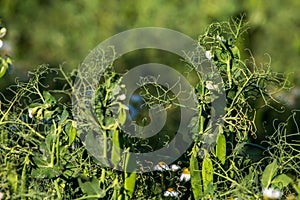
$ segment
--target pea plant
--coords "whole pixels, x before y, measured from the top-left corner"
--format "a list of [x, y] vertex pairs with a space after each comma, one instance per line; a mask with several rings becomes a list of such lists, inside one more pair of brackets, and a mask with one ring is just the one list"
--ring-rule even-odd
[[[75, 70], [69, 74], [60, 67], [55, 69], [43, 64], [34, 71], [29, 73], [29, 80], [25, 82], [17, 80], [15, 84], [6, 89], [14, 94], [11, 100], [1, 93], [0, 113], [0, 199], [164, 199], [300, 199], [300, 153], [298, 136], [299, 130], [296, 118], [298, 111], [294, 111], [288, 119], [275, 127], [276, 131], [268, 136], [263, 143], [256, 140], [257, 129], [255, 123], [256, 111], [264, 107], [269, 107], [275, 110], [282, 105], [273, 95], [291, 86], [286, 76], [272, 71], [270, 63], [258, 64], [249, 51], [250, 58], [243, 60], [238, 45], [242, 37], [249, 28], [242, 18], [229, 21], [211, 24], [198, 39], [199, 48], [205, 47], [205, 57], [216, 66], [221, 75], [226, 96], [225, 114], [222, 118], [224, 122], [213, 129], [209, 122], [212, 102], [216, 100], [211, 90], [218, 91], [221, 86], [205, 80], [191, 65], [198, 65], [201, 61], [191, 56], [182, 61], [191, 74], [196, 75], [197, 81], [193, 88], [196, 95], [199, 114], [196, 120], [192, 121], [193, 142], [186, 152], [173, 163], [169, 165], [163, 160], [157, 163], [149, 163], [153, 170], [143, 173], [138, 173], [134, 170], [126, 170], [134, 160], [127, 152], [147, 152], [168, 144], [176, 132], [172, 127], [152, 138], [140, 140], [125, 134], [120, 125], [126, 122], [126, 110], [129, 110], [132, 119], [141, 125], [148, 123], [147, 108], [158, 103], [172, 111], [180, 106], [174, 95], [167, 88], [163, 87], [154, 79], [146, 84], [141, 83], [140, 88], [131, 98], [129, 106], [112, 100], [118, 98], [122, 99], [122, 75], [114, 70], [114, 63], [110, 63], [109, 68], [104, 74], [97, 87], [95, 94], [89, 94], [95, 105], [95, 114], [102, 129], [101, 135], [106, 139], [99, 145], [91, 130], [85, 135], [86, 141], [82, 140], [82, 133], [78, 130], [71, 103], [75, 77], [80, 76], [82, 72]], [[109, 158], [111, 168], [101, 165], [84, 146], [85, 141], [101, 149], [101, 158]], [[8, 65], [12, 63], [10, 59], [1, 57], [1, 77], [5, 75]], [[213, 132], [217, 134], [215, 145], [208, 145], [203, 142], [203, 138], [208, 137]], [[50, 84], [59, 83], [63, 86], [59, 89], [51, 89]], [[111, 107], [117, 108], [118, 112], [117, 121], [114, 117]], [[287, 130], [291, 124], [296, 127], [292, 133]], [[56, 75], [49, 83], [49, 74]], [[104, 58], [102, 62], [108, 62]]]

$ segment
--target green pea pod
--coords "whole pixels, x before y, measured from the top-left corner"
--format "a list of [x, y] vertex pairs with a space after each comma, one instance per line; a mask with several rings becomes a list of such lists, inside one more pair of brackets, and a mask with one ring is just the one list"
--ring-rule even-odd
[[0, 67], [0, 78], [4, 76], [7, 70], [8, 66], [7, 62], [1, 58], [0, 59], [0, 60], [2, 64]]
[[222, 164], [224, 164], [226, 159], [226, 139], [224, 133], [223, 135], [223, 130], [222, 126], [219, 126], [219, 135], [217, 139], [216, 146], [216, 154], [217, 158], [221, 161]]
[[119, 131], [117, 129], [113, 132], [112, 137], [112, 142], [113, 140], [112, 148], [111, 159], [112, 163], [115, 167], [119, 164], [120, 160], [120, 146], [119, 135]]
[[202, 174], [203, 186], [204, 194], [209, 194], [209, 187], [213, 182], [213, 167], [212, 162], [207, 152], [206, 154], [202, 164]]
[[[133, 157], [129, 154], [126, 155], [125, 163], [125, 180], [124, 187], [127, 194], [131, 199], [132, 197], [134, 192], [136, 180], [136, 174], [134, 169], [136, 166], [136, 161], [134, 157]], [[130, 173], [126, 172], [127, 171], [133, 171]]]
[[194, 148], [190, 159], [190, 165], [191, 181], [192, 193], [193, 191], [194, 199], [196, 199], [197, 200], [201, 198], [201, 196], [203, 196], [202, 186], [201, 181], [201, 172], [199, 169], [199, 167], [196, 150]]

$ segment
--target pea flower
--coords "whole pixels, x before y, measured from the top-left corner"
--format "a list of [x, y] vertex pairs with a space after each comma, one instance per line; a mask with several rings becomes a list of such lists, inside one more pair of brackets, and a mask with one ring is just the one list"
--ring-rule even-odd
[[171, 167], [171, 171], [176, 171], [180, 169], [180, 166], [176, 165], [177, 164], [172, 164]]
[[271, 199], [280, 199], [282, 195], [282, 192], [280, 190], [276, 189], [275, 189], [271, 187], [272, 188], [265, 188], [262, 190], [263, 194], [263, 196], [264, 200]]
[[169, 171], [170, 169], [168, 165], [164, 162], [159, 162], [158, 164], [154, 166], [154, 170], [159, 171]]
[[218, 35], [216, 37], [219, 41], [224, 42], [226, 41], [224, 38]]
[[172, 188], [168, 188], [167, 191], [164, 192], [164, 196], [167, 197], [177, 197], [179, 194], [180, 193], [176, 191]]
[[206, 51], [205, 53], [205, 57], [209, 60], [211, 60], [213, 56], [211, 52], [212, 51]]
[[0, 192], [0, 200], [4, 199], [5, 195], [4, 193]]
[[118, 100], [123, 101], [126, 99], [126, 95], [124, 94], [122, 94], [118, 96]]
[[186, 182], [190, 180], [190, 172], [188, 168], [184, 168], [182, 173], [180, 177], [180, 181], [186, 181]]
[[29, 118], [33, 118], [33, 109], [28, 109], [28, 114]]
[[[8, 30], [4, 27], [3, 27], [1, 28], [0, 29], [0, 38], [1, 38], [3, 38], [5, 35], [7, 31]], [[3, 46], [3, 41], [0, 39], [0, 48]]]

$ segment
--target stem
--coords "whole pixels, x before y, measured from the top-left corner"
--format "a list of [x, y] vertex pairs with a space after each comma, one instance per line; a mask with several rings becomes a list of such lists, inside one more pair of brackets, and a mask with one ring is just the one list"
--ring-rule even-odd
[[230, 59], [228, 59], [226, 63], [227, 67], [227, 72], [229, 84], [229, 88], [233, 87], [232, 86], [232, 81], [231, 70]]
[[[233, 100], [229, 108], [229, 110], [231, 110], [235, 103], [237, 99], [247, 85], [250, 80], [252, 79], [253, 75], [252, 73], [247, 79], [243, 85], [238, 91]], [[228, 117], [230, 114], [229, 112]]]
[[28, 159], [28, 155], [30, 154], [27, 154], [26, 158], [25, 156], [25, 159], [22, 171], [21, 178], [21, 200], [25, 200], [26, 199], [24, 195], [23, 195], [26, 191], [26, 181], [27, 177], [26, 174], [26, 170]]
[[259, 197], [258, 195], [254, 194], [249, 190], [246, 188], [242, 187], [239, 183], [232, 179], [227, 176], [225, 176], [219, 173], [214, 171], [213, 173], [216, 174], [216, 175], [221, 177], [231, 182], [235, 185], [241, 188], [243, 188], [243, 190], [244, 190], [248, 193], [253, 195], [257, 200]]
[[54, 182], [55, 186], [54, 184], [57, 194], [57, 198], [59, 199], [63, 199], [62, 198], [61, 194], [59, 190], [58, 180], [57, 178]]

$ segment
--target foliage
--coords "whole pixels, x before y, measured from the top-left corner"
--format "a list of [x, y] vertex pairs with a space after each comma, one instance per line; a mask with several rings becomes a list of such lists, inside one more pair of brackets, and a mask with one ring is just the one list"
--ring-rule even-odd
[[[286, 130], [288, 122], [295, 114], [285, 123], [280, 124], [277, 130], [268, 140], [268, 147], [263, 147], [259, 144], [250, 143], [250, 139], [255, 140], [256, 128], [254, 123], [256, 110], [264, 106], [271, 106], [274, 101], [273, 94], [287, 87], [288, 83], [283, 75], [272, 72], [269, 64], [257, 65], [253, 57], [243, 62], [237, 44], [239, 36], [248, 29], [242, 19], [235, 19], [229, 22], [214, 23], [209, 26], [203, 35], [199, 36], [199, 47], [204, 46], [211, 56], [206, 57], [217, 65], [222, 76], [227, 99], [226, 114], [222, 116], [225, 123], [213, 129], [208, 122], [214, 99], [210, 87], [217, 91], [220, 86], [207, 82], [197, 73], [199, 79], [194, 89], [198, 99], [198, 106], [200, 111], [199, 122], [194, 128], [194, 142], [189, 150], [176, 161], [173, 166], [167, 166], [163, 160], [159, 163], [152, 163], [153, 171], [145, 173], [123, 172], [116, 170], [119, 165], [125, 170], [133, 161], [129, 154], [122, 155], [113, 145], [130, 151], [153, 150], [157, 144], [153, 141], [137, 141], [125, 135], [119, 125], [125, 122], [124, 111], [129, 105], [118, 104], [119, 113], [117, 121], [113, 120], [113, 113], [108, 108], [117, 102], [111, 101], [120, 95], [120, 87], [121, 74], [114, 71], [112, 62], [111, 69], [106, 72], [93, 97], [95, 101], [95, 112], [106, 139], [101, 147], [105, 150], [103, 158], [111, 158], [114, 168], [103, 167], [86, 151], [77, 131], [70, 103], [75, 75], [80, 77], [80, 70], [67, 75], [62, 68], [52, 69], [44, 64], [32, 73], [28, 82], [19, 81], [8, 89], [15, 94], [11, 100], [2, 95], [0, 111], [0, 187], [7, 199], [141, 199], [228, 199], [232, 198], [247, 199], [262, 199], [261, 189], [271, 187], [278, 188], [286, 195], [299, 194], [299, 156], [299, 149], [293, 139], [287, 140], [300, 132], [287, 135]], [[169, 108], [178, 106], [172, 95], [155, 95], [143, 87], [139, 94], [149, 106], [158, 102]], [[49, 73], [54, 73], [59, 77], [52, 81], [63, 79], [65, 84], [61, 90], [50, 90], [42, 83]], [[211, 135], [216, 130], [218, 135], [216, 147], [203, 144], [203, 138]], [[191, 56], [186, 62], [197, 65], [200, 61]], [[153, 81], [152, 87], [161, 91], [166, 90]], [[92, 134], [88, 134], [89, 142], [95, 142]], [[262, 153], [249, 149], [250, 146], [262, 150]], [[66, 102], [62, 102], [63, 97], [70, 100]], [[258, 107], [255, 102], [261, 102]], [[297, 126], [297, 121], [291, 120]], [[187, 64], [187, 68], [194, 69]]]

